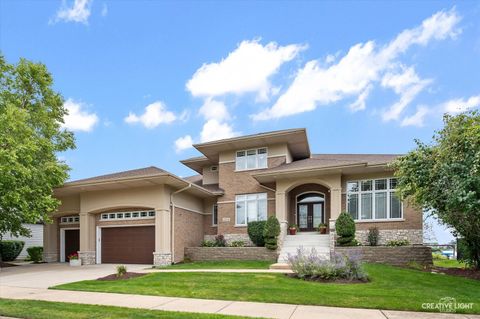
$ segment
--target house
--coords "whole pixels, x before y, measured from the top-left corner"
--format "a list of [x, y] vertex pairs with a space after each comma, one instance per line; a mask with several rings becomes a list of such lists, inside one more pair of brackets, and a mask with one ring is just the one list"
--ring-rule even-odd
[[[313, 234], [320, 223], [328, 224], [327, 239], [319, 242], [333, 250], [335, 220], [344, 209], [355, 218], [358, 240], [365, 242], [369, 227], [379, 228], [381, 244], [393, 239], [407, 239], [413, 244], [422, 244], [422, 214], [395, 197], [396, 180], [389, 165], [398, 155], [368, 154], [311, 154], [306, 129], [289, 129], [220, 140], [193, 145], [203, 156], [180, 161], [198, 174], [188, 178], [182, 178], [156, 167], [150, 167], [69, 182], [53, 193], [63, 203], [53, 215], [53, 223], [44, 227], [45, 261], [65, 261], [69, 254], [77, 251], [83, 264], [106, 263], [142, 263], [160, 265], [183, 261], [185, 247], [199, 245], [203, 239], [223, 234], [228, 241], [241, 240], [248, 241], [247, 222], [255, 220], [263, 220], [274, 214], [281, 223], [280, 245], [290, 237], [286, 235], [289, 224], [297, 224], [301, 234]], [[297, 236], [298, 246], [307, 237]], [[308, 238], [326, 238], [320, 235]]]
[[21, 224], [30, 231], [30, 236], [17, 236], [19, 237], [14, 236], [10, 233], [8, 233], [3, 236], [2, 240], [19, 240], [25, 243], [23, 248], [21, 252], [16, 259], [21, 260], [25, 260], [28, 256], [27, 249], [31, 247], [39, 246], [43, 246], [43, 225], [39, 223], [37, 224], [30, 224], [24, 223], [26, 224]]

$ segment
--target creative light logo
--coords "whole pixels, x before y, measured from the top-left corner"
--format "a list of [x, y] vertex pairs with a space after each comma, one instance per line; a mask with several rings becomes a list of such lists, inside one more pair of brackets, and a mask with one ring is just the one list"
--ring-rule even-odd
[[461, 303], [457, 302], [455, 298], [451, 297], [443, 297], [436, 303], [422, 303], [422, 309], [429, 310], [435, 310], [439, 312], [448, 313], [454, 313], [458, 310], [463, 310], [472, 309], [474, 304], [475, 303]]

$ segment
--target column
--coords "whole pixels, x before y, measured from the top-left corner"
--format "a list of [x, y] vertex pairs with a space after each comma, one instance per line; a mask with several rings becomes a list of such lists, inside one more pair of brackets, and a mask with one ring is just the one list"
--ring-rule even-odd
[[[171, 239], [172, 235], [171, 230], [171, 213], [169, 209], [156, 209], [155, 222], [155, 243], [154, 262], [154, 266], [163, 266], [172, 264]], [[183, 235], [188, 236], [188, 233]]]
[[330, 251], [332, 255], [335, 249], [336, 235], [335, 226], [335, 222], [341, 212], [341, 199], [342, 201], [341, 190], [343, 189], [336, 187], [338, 188], [332, 188], [330, 191], [331, 205], [331, 209], [329, 223], [329, 241]]
[[79, 258], [81, 261], [82, 265], [91, 265], [96, 263], [96, 245], [95, 247], [96, 238], [95, 215], [84, 212], [79, 213], [80, 221], [80, 251], [78, 252]]
[[58, 253], [59, 251], [58, 242], [59, 242], [58, 238], [59, 234], [58, 223], [58, 218], [52, 217], [52, 223], [45, 224], [43, 230], [43, 244], [44, 242], [43, 260], [46, 262], [59, 262], [59, 257]]
[[278, 250], [280, 250], [283, 245], [284, 240], [287, 234], [288, 228], [288, 218], [287, 214], [288, 214], [287, 206], [286, 193], [281, 191], [277, 191], [276, 194], [276, 216], [280, 223], [280, 234], [278, 240]]

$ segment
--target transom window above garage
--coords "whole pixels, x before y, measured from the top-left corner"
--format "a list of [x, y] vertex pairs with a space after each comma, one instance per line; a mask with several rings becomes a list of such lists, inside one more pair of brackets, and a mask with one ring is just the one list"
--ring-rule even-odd
[[155, 217], [155, 211], [130, 211], [126, 212], [116, 212], [102, 213], [100, 217], [101, 220], [123, 220], [140, 219], [151, 218]]
[[75, 215], [71, 216], [67, 216], [61, 217], [60, 222], [62, 224], [68, 224], [79, 223], [79, 215]]

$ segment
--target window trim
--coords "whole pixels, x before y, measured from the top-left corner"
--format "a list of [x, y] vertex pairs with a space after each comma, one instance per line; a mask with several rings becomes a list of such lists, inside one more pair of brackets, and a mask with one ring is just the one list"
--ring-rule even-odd
[[[137, 210], [133, 211], [128, 211], [116, 212], [116, 211], [100, 213], [100, 217], [99, 220], [102, 221], [108, 221], [129, 220], [135, 220], [150, 219], [155, 218], [155, 214], [156, 214], [155, 210]], [[142, 213], [146, 213], [146, 216], [142, 216], [141, 217]], [[124, 216], [127, 214], [131, 214], [130, 215], [129, 217]], [[136, 217], [132, 216], [135, 214], [139, 215]]]
[[[214, 227], [218, 226], [218, 204], [216, 203], [212, 205], [212, 226]], [[216, 209], [217, 223], [215, 223], [215, 207]]]
[[[268, 157], [269, 159], [268, 152], [268, 147], [256, 147], [258, 148], [244, 149], [236, 150], [235, 153], [235, 161], [234, 159], [235, 167], [235, 172], [249, 171], [253, 170], [266, 169], [268, 168]], [[255, 153], [256, 159], [256, 163], [258, 165], [254, 168], [248, 168], [246, 164], [246, 168], [240, 170], [237, 166], [237, 162], [238, 156], [236, 155], [240, 152], [245, 152], [244, 156], [246, 161], [247, 156], [247, 152], [254, 150], [255, 150], [256, 154]], [[258, 164], [258, 150], [262, 150], [260, 149], [264, 149], [266, 150], [265, 155], [266, 153], [266, 166], [264, 167], [259, 167]]]
[[[400, 204], [400, 209], [401, 217], [391, 217], [391, 207], [390, 203], [392, 194], [396, 191], [390, 187], [390, 183], [392, 179], [397, 179], [394, 177], [376, 177], [378, 178], [362, 179], [348, 180], [345, 185], [346, 187], [346, 197], [345, 201], [346, 211], [350, 214], [349, 210], [348, 199], [349, 194], [357, 194], [357, 219], [354, 219], [355, 222], [379, 222], [400, 221], [404, 221], [404, 207], [403, 202], [399, 198]], [[387, 192], [386, 201], [387, 210], [386, 212], [387, 218], [376, 218], [376, 208], [375, 193], [381, 193], [383, 192]], [[371, 203], [372, 211], [372, 218], [368, 219], [362, 219], [361, 210], [361, 194], [372, 194], [372, 205]], [[372, 190], [368, 191], [361, 191], [362, 183], [366, 181], [372, 181]], [[383, 180], [386, 179], [386, 189], [376, 190], [376, 180]], [[348, 184], [358, 182], [358, 191], [354, 192], [348, 190]]]
[[[256, 198], [257, 206], [257, 221], [258, 219], [258, 200], [259, 202], [258, 195], [264, 194], [265, 195], [266, 209], [266, 216], [268, 220], [268, 193], [264, 192], [266, 193], [260, 192], [262, 193], [255, 193], [237, 194], [235, 195], [235, 199], [234, 203], [235, 207], [235, 222], [234, 227], [247, 227], [248, 225], [248, 213], [247, 209], [248, 205], [246, 204], [248, 201], [247, 199], [249, 195], [257, 195], [257, 200]], [[238, 211], [237, 202], [238, 204], [237, 197], [239, 196], [244, 196], [245, 198], [244, 202], [245, 204], [245, 224], [238, 224], [237, 221]]]
[[[67, 215], [69, 216], [64, 216], [60, 217], [60, 222], [58, 223], [64, 225], [69, 224], [78, 224], [80, 222], [79, 215]], [[69, 221], [67, 220], [71, 218], [74, 220], [70, 221]], [[63, 220], [66, 219], [66, 221]]]

